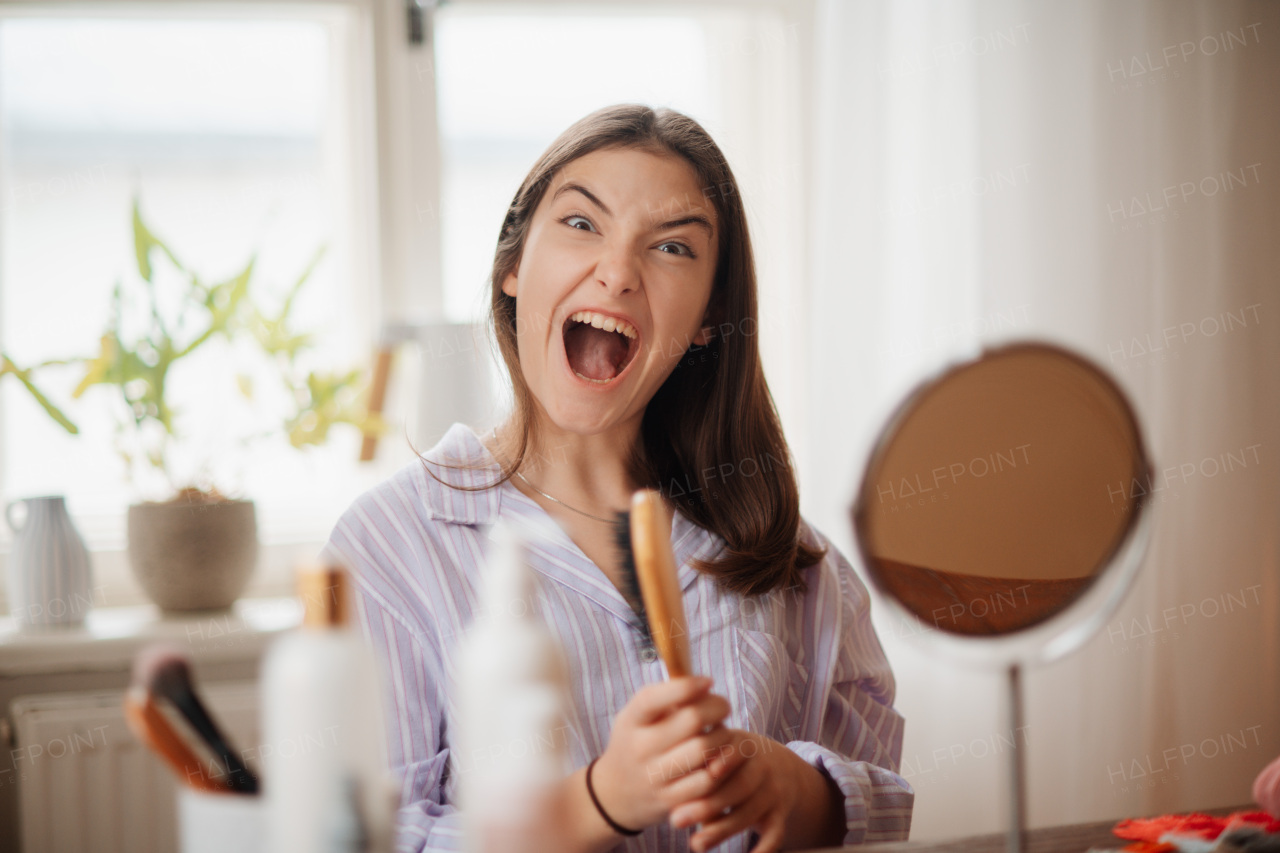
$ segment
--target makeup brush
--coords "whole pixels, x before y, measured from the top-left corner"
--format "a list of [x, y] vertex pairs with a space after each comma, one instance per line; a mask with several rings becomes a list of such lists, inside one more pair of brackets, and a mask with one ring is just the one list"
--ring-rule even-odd
[[126, 721], [136, 737], [146, 745], [167, 764], [181, 783], [198, 790], [217, 792], [224, 792], [228, 789], [220, 782], [209, 777], [200, 758], [159, 709], [146, 689], [132, 685], [125, 695], [124, 710]]
[[670, 518], [658, 492], [651, 489], [640, 489], [633, 494], [630, 511], [618, 512], [614, 524], [615, 543], [620, 551], [623, 593], [639, 616], [644, 638], [656, 647], [666, 666], [670, 678], [692, 675], [691, 658], [687, 640], [688, 632], [674, 554], [670, 542]]
[[133, 686], [146, 692], [154, 705], [158, 698], [173, 706], [201, 739], [205, 747], [220, 759], [227, 772], [227, 788], [236, 793], [255, 794], [259, 792], [259, 780], [231, 747], [201, 701], [193, 688], [189, 665], [182, 652], [168, 645], [158, 644], [142, 649], [135, 658], [133, 674]]

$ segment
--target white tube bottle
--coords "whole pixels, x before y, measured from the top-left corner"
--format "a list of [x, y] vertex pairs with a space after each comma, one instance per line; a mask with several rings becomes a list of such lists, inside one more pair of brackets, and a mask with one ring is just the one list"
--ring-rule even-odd
[[539, 853], [564, 849], [560, 833], [566, 825], [560, 784], [568, 774], [565, 705], [567, 671], [560, 648], [537, 613], [533, 575], [527, 565], [524, 541], [507, 523], [499, 521], [490, 531], [491, 543], [481, 589], [480, 608], [458, 649], [455, 684], [458, 727], [457, 750], [458, 795], [469, 853]]
[[277, 640], [266, 653], [262, 667], [262, 743], [258, 748], [262, 765], [266, 837], [263, 849], [278, 853], [344, 853], [390, 850], [395, 806], [389, 799], [390, 777], [386, 769], [386, 751], [377, 662], [355, 626], [349, 577], [340, 567], [304, 566], [298, 573], [298, 588], [305, 608], [302, 628]]

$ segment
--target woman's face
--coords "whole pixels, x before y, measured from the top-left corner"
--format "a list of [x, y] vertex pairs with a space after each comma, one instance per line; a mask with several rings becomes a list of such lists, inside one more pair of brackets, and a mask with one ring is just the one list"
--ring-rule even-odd
[[558, 428], [580, 434], [594, 434], [639, 416], [690, 345], [709, 342], [703, 331], [716, 264], [719, 224], [692, 167], [681, 158], [625, 147], [593, 151], [564, 166], [551, 183], [533, 215], [518, 266], [502, 283], [503, 293], [516, 298], [518, 351], [523, 377], [543, 411]]

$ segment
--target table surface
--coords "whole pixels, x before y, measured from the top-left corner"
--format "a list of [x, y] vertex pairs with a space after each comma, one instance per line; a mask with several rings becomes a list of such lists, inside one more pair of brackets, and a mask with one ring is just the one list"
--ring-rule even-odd
[[[1126, 843], [1112, 834], [1111, 830], [1117, 820], [1101, 822], [1052, 827], [1029, 830], [1026, 835], [1025, 853], [1082, 853], [1093, 846], [1119, 848]], [[837, 853], [841, 851], [859, 851], [863, 853], [957, 853], [1000, 853], [1007, 848], [1007, 833], [995, 833], [950, 840], [913, 842], [879, 843], [814, 850], [807, 853]]]
[[[1025, 853], [1081, 853], [1093, 847], [1118, 849], [1128, 843], [1112, 834], [1112, 829], [1121, 818], [1116, 818], [1107, 821], [1039, 828], [1026, 831]], [[805, 853], [924, 853], [1000, 853], [1007, 848], [1007, 834], [1002, 832], [950, 840], [915, 842], [878, 843], [811, 850]], [[1202, 813], [1223, 817], [1234, 812], [1254, 810], [1256, 806], [1250, 804], [1230, 808], [1206, 809]]]

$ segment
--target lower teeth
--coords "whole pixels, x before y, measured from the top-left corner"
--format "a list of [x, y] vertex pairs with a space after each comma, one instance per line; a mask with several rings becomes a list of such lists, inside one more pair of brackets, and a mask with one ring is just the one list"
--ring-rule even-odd
[[617, 377], [613, 377], [609, 379], [598, 380], [587, 377], [576, 371], [574, 371], [576, 376], [589, 382], [597, 384], [607, 384], [613, 381]]

